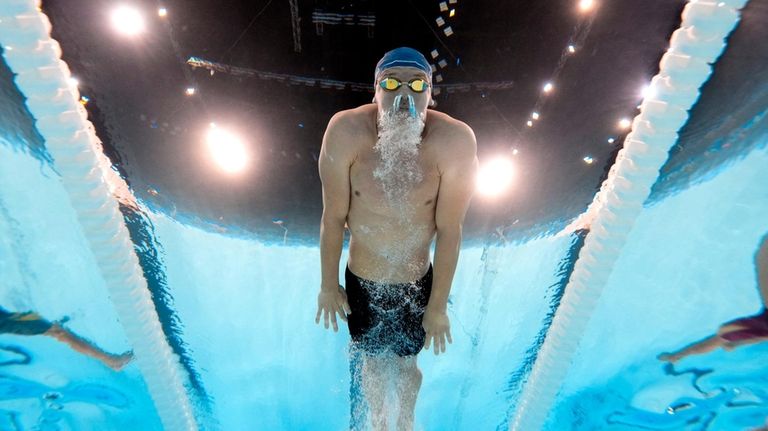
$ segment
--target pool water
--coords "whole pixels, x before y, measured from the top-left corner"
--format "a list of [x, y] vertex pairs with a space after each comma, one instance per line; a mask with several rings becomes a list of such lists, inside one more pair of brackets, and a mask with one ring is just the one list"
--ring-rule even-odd
[[[671, 369], [655, 357], [712, 333], [721, 322], [759, 310], [753, 260], [758, 241], [768, 228], [764, 215], [768, 210], [768, 153], [764, 142], [700, 182], [647, 206], [635, 226], [581, 342], [580, 349], [550, 417], [548, 429], [739, 429], [760, 424], [768, 415], [768, 343], [686, 359]], [[218, 429], [345, 429], [349, 423], [348, 334], [325, 331], [313, 323], [319, 256], [317, 247], [293, 247], [228, 236], [179, 223], [165, 214], [148, 211], [134, 216], [131, 233], [142, 232], [151, 240], [136, 244], [162, 314], [169, 322], [166, 332], [186, 366], [202, 423]], [[496, 243], [463, 249], [449, 308], [455, 342], [444, 356], [420, 355], [425, 378], [416, 413], [420, 429], [503, 429], [519, 389], [518, 380], [554, 305], [568, 265], [579, 242], [577, 235], [546, 235], [521, 243]], [[0, 146], [0, 238], [1, 302], [6, 309], [33, 310], [52, 320], [68, 318], [67, 326], [110, 352], [130, 349], [66, 196], [52, 168], [15, 143]], [[159, 421], [138, 370], [131, 364], [119, 374], [47, 337], [0, 336], [0, 429], [160, 429]]]

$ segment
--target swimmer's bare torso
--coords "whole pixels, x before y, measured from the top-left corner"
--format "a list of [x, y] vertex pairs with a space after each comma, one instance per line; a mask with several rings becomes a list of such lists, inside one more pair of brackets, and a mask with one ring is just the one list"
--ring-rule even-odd
[[347, 142], [352, 153], [349, 171], [350, 197], [347, 224], [351, 234], [349, 264], [350, 270], [359, 277], [386, 283], [408, 282], [421, 278], [428, 270], [430, 246], [436, 230], [435, 212], [440, 182], [440, 157], [450, 157], [450, 151], [447, 147], [439, 151], [440, 136], [450, 130], [454, 120], [444, 114], [434, 111], [427, 111], [426, 123], [418, 153], [417, 164], [421, 172], [422, 180], [410, 188], [402, 198], [407, 210], [405, 215], [400, 207], [393, 206], [386, 197], [381, 181], [374, 177], [374, 171], [380, 163], [380, 157], [374, 148], [377, 141], [376, 120], [377, 112], [376, 105], [370, 104], [345, 112], [346, 118], [339, 126], [349, 129], [346, 135], [355, 137]]

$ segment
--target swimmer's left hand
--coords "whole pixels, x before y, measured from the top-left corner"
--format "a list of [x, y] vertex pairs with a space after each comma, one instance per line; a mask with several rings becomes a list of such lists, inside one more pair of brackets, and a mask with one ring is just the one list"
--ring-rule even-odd
[[321, 287], [320, 293], [318, 295], [318, 307], [315, 320], [316, 324], [320, 323], [321, 314], [324, 316], [324, 325], [327, 330], [329, 327], [329, 320], [332, 324], [334, 332], [338, 332], [337, 313], [342, 321], [347, 321], [347, 317], [351, 312], [348, 302], [345, 290], [342, 285], [338, 285], [337, 289]]
[[427, 350], [433, 345], [435, 355], [446, 352], [446, 341], [452, 343], [449, 320], [445, 311], [434, 310], [427, 307], [423, 319], [422, 325], [426, 333], [426, 337], [424, 349]]

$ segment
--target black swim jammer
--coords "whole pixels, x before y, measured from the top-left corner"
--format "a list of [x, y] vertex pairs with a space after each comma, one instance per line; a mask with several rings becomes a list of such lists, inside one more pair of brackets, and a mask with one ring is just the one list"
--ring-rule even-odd
[[0, 307], [0, 334], [30, 335], [41, 335], [48, 331], [51, 327], [52, 323], [44, 319], [34, 312], [11, 312]]
[[420, 280], [408, 283], [386, 284], [363, 279], [352, 273], [348, 266], [345, 273], [346, 291], [351, 313], [348, 317], [348, 326], [353, 343], [367, 354], [374, 355], [393, 353], [402, 357], [416, 355], [424, 345], [426, 334], [421, 324], [431, 291], [433, 271], [431, 264], [428, 271]]

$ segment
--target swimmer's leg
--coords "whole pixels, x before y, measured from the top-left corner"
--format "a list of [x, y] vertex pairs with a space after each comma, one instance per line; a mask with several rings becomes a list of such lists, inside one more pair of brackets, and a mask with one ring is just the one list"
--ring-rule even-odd
[[118, 371], [124, 367], [133, 357], [132, 351], [117, 355], [106, 352], [101, 349], [89, 341], [68, 330], [57, 323], [53, 323], [50, 328], [43, 335], [49, 336], [58, 340], [70, 346], [73, 350], [99, 360], [112, 369]]
[[391, 359], [385, 357], [369, 356], [365, 355], [363, 360], [362, 377], [363, 390], [369, 405], [371, 416], [372, 429], [375, 431], [381, 430], [385, 431], [388, 429], [387, 424], [387, 413], [385, 407], [385, 401], [388, 384], [387, 372]]
[[702, 354], [710, 352], [720, 347], [725, 347], [727, 342], [720, 337], [718, 334], [693, 343], [676, 352], [668, 353], [664, 353], [658, 356], [658, 359], [669, 362], [674, 363], [690, 355]]
[[397, 357], [395, 360], [396, 367], [395, 372], [396, 391], [400, 402], [400, 412], [398, 418], [397, 431], [412, 431], [414, 424], [414, 415], [416, 402], [422, 381], [422, 374], [417, 365], [416, 355], [404, 357]]

